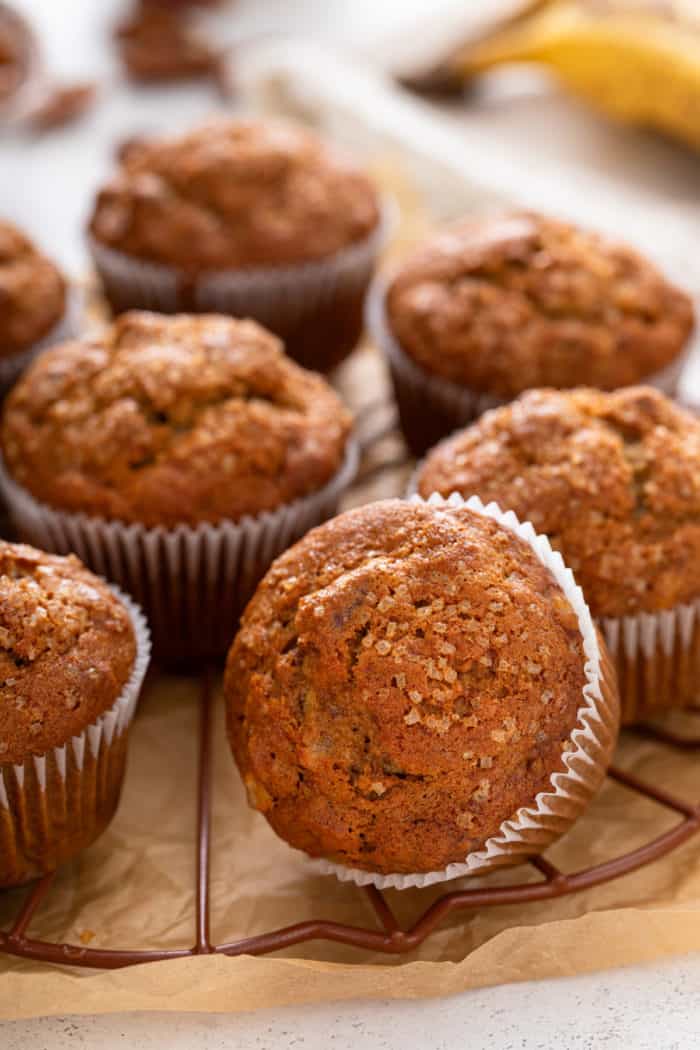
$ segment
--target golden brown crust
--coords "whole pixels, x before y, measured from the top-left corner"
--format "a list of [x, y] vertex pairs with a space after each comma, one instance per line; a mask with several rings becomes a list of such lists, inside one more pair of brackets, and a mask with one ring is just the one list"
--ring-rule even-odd
[[98, 337], [69, 343], [44, 353], [24, 375], [6, 402], [2, 431], [3, 454], [11, 476], [37, 498], [55, 507], [152, 526], [237, 519], [288, 503], [322, 487], [341, 465], [351, 420], [336, 394], [320, 376], [302, 369], [285, 356], [277, 339], [257, 324], [214, 315], [163, 317], [154, 313], [126, 313]]
[[230, 740], [251, 801], [284, 839], [311, 854], [382, 873], [438, 870], [479, 848], [520, 806], [532, 803], [558, 768], [582, 702], [584, 656], [577, 619], [556, 582], [525, 543], [494, 522], [471, 512], [387, 500], [351, 511], [314, 530], [275, 562], [249, 605], [229, 655], [225, 680]]
[[569, 392], [531, 391], [510, 405], [486, 414], [477, 423], [441, 443], [427, 457], [418, 477], [418, 490], [424, 497], [435, 491], [445, 495], [456, 490], [466, 497], [474, 493], [532, 522], [538, 532], [546, 533], [575, 575], [595, 616], [614, 616], [658, 611], [700, 598], [700, 421], [652, 388], [638, 387], [607, 393], [584, 389]]
[[0, 358], [27, 350], [49, 333], [62, 317], [65, 311], [66, 285], [56, 266], [46, 258], [21, 231], [8, 222], [0, 221]]
[[324, 258], [366, 237], [376, 227], [379, 217], [377, 195], [369, 180], [307, 132], [282, 124], [223, 121], [205, 125], [181, 137], [137, 144], [127, 151], [118, 174], [98, 195], [89, 230], [99, 242], [134, 257], [174, 266], [189, 273], [252, 266], [288, 264]]
[[488, 218], [464, 220], [437, 233], [402, 266], [388, 289], [386, 304], [389, 325], [404, 351], [426, 371], [475, 390], [507, 398], [538, 385], [569, 388], [585, 384], [607, 390], [640, 382], [671, 363], [681, 353], [694, 326], [693, 309], [689, 297], [673, 286], [645, 259], [628, 247], [534, 213], [516, 212]]
[[136, 641], [128, 612], [103, 581], [85, 569], [76, 557], [50, 556], [27, 546], [0, 542], [0, 764], [20, 764], [31, 755], [40, 755], [79, 734], [117, 701], [132, 672], [136, 656]]

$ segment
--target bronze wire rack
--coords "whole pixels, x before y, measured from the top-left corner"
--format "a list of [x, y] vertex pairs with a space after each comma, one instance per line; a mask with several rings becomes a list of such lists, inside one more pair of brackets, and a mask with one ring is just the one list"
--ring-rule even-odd
[[[681, 816], [673, 827], [635, 849], [610, 860], [572, 873], [563, 873], [543, 856], [533, 856], [526, 862], [542, 876], [539, 881], [506, 886], [463, 888], [446, 892], [433, 901], [410, 927], [403, 930], [383, 892], [372, 886], [360, 888], [348, 883], [348, 891], [365, 894], [376, 921], [372, 927], [355, 926], [324, 919], [305, 921], [228, 943], [213, 944], [210, 935], [210, 884], [212, 756], [211, 751], [214, 671], [206, 668], [201, 675], [200, 696], [195, 853], [195, 943], [190, 947], [158, 950], [101, 949], [37, 939], [28, 935], [32, 921], [51, 889], [56, 873], [51, 873], [36, 881], [28, 892], [11, 928], [0, 932], [0, 953], [32, 960], [102, 970], [201, 955], [263, 955], [310, 941], [330, 941], [366, 950], [396, 955], [407, 953], [419, 946], [450, 914], [462, 910], [541, 901], [571, 894], [618, 878], [650, 864], [673, 851], [700, 831], [700, 801], [690, 803], [613, 765], [607, 771], [608, 778]], [[700, 736], [684, 736], [671, 730], [644, 724], [633, 729], [662, 745], [700, 752]], [[361, 486], [384, 472], [409, 465], [410, 459], [404, 454], [364, 467], [354, 485]], [[395, 416], [360, 441], [365, 453], [396, 432]], [[384, 400], [366, 405], [357, 419], [367, 421], [387, 404]], [[700, 705], [687, 709], [700, 718]]]

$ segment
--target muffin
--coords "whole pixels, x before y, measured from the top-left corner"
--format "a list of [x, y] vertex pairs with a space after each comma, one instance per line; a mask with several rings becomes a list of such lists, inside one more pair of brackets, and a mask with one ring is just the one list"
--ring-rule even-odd
[[383, 234], [378, 196], [369, 179], [309, 133], [292, 126], [229, 120], [206, 124], [183, 136], [135, 143], [122, 154], [119, 172], [98, 194], [89, 227], [91, 251], [107, 297], [115, 313], [132, 308], [156, 309], [162, 312], [216, 312], [254, 318], [283, 338], [287, 352], [305, 366], [325, 371], [336, 365], [355, 347], [361, 333], [363, 301]]
[[542, 851], [578, 817], [601, 781], [613, 746], [618, 714], [614, 675], [571, 574], [531, 529], [479, 504], [436, 500], [427, 503], [384, 501], [353, 510], [314, 530], [275, 562], [248, 606], [228, 658], [224, 685], [231, 745], [252, 806], [261, 811], [280, 836], [343, 877], [404, 888], [482, 870]]
[[607, 390], [646, 381], [672, 394], [680, 373], [694, 321], [690, 298], [667, 282], [652, 264], [628, 247], [567, 224], [527, 211], [464, 220], [435, 234], [401, 266], [387, 285], [374, 288], [369, 320], [375, 337], [388, 356], [406, 439], [417, 455], [486, 409], [510, 401], [528, 388], [593, 386]]
[[94, 338], [66, 343], [45, 353], [25, 374], [6, 401], [0, 437], [5, 469], [4, 490], [20, 536], [56, 552], [76, 551], [92, 568], [123, 586], [145, 607], [152, 624], [157, 655], [179, 662], [224, 654], [234, 634], [238, 613], [274, 557], [293, 540], [334, 512], [340, 493], [354, 475], [358, 453], [350, 438], [351, 418], [326, 381], [287, 359], [278, 340], [253, 322], [212, 315], [168, 317], [132, 311]]
[[35, 354], [53, 340], [67, 334], [67, 294], [65, 280], [55, 265], [41, 253], [29, 239], [11, 223], [0, 220], [0, 393], [6, 391]]
[[481, 420], [437, 446], [418, 470], [415, 485], [421, 495], [456, 492], [495, 501], [546, 534], [574, 573], [616, 659], [625, 722], [634, 721], [658, 708], [696, 703], [700, 691], [700, 421], [652, 388], [636, 387], [608, 393], [585, 389], [568, 392], [534, 390], [509, 405], [484, 415]]
[[124, 775], [128, 730], [148, 661], [149, 645], [146, 624], [135, 605], [117, 596], [104, 582], [85, 569], [76, 557], [55, 557], [26, 546], [0, 542], [0, 848], [0, 888], [17, 885], [53, 870], [92, 843], [112, 819], [118, 802]]

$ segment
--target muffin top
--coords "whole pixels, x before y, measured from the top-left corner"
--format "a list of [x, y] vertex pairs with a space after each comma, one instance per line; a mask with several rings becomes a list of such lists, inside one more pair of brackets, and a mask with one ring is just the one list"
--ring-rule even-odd
[[669, 365], [683, 349], [695, 323], [689, 297], [668, 283], [648, 261], [630, 248], [561, 222], [532, 213], [516, 212], [460, 222], [437, 233], [402, 266], [387, 291], [386, 307], [389, 326], [405, 353], [428, 372], [479, 391], [507, 399], [536, 386], [572, 387], [590, 385], [605, 389], [634, 384]]
[[7, 469], [14, 479], [38, 499], [55, 507], [150, 526], [237, 519], [280, 506], [320, 488], [339, 470], [352, 420], [324, 379], [297, 366], [283, 352], [279, 341], [256, 323], [212, 315], [167, 317], [131, 311], [94, 338], [66, 343], [43, 354], [25, 373], [6, 401], [2, 425], [2, 448]]
[[531, 521], [538, 532], [546, 533], [574, 572], [594, 615], [617, 617], [642, 611], [655, 612], [700, 598], [700, 421], [652, 388], [638, 387], [607, 393], [584, 389], [567, 392], [540, 390], [527, 393], [512, 404], [485, 414], [478, 422], [441, 443], [427, 457], [418, 475], [418, 491], [425, 496], [433, 492], [475, 494]]
[[136, 640], [127, 610], [102, 580], [90, 573], [76, 557], [51, 556], [27, 546], [0, 542], [0, 760], [0, 764], [21, 764], [26, 758], [60, 746], [79, 734], [117, 701], [130, 677], [136, 657]]
[[472, 511], [392, 500], [363, 506], [316, 528], [275, 562], [249, 604], [228, 658], [225, 682], [230, 740], [253, 807], [262, 811], [278, 833], [299, 849], [353, 866], [386, 873], [431, 871], [463, 859], [499, 830], [500, 824], [547, 787], [551, 773], [561, 768], [582, 701], [584, 655], [578, 620], [557, 582], [524, 541], [490, 519]]
[[0, 220], [0, 358], [23, 351], [47, 335], [62, 317], [65, 311], [66, 289], [64, 279], [54, 264], [47, 259], [22, 232], [10, 223]]
[[378, 225], [378, 197], [369, 179], [309, 133], [287, 125], [230, 121], [210, 123], [180, 137], [135, 143], [123, 155], [118, 175], [99, 193], [89, 228], [96, 241], [132, 256], [172, 266], [192, 272], [254, 266], [272, 266], [322, 259], [364, 238]]

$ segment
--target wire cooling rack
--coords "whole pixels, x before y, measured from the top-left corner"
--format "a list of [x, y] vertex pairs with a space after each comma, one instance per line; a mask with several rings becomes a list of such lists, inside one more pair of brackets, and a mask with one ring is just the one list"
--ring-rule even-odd
[[[51, 963], [106, 970], [144, 963], [208, 954], [233, 955], [263, 955], [310, 941], [332, 941], [361, 949], [397, 955], [415, 950], [450, 914], [463, 910], [542, 901], [571, 894], [619, 878], [652, 863], [676, 849], [700, 831], [700, 800], [691, 803], [614, 765], [608, 768], [608, 778], [679, 816], [676, 825], [633, 850], [605, 862], [565, 874], [542, 856], [532, 856], [527, 863], [541, 878], [515, 885], [488, 887], [488, 876], [480, 886], [448, 891], [432, 901], [413, 924], [403, 929], [384, 894], [374, 887], [347, 886], [347, 892], [366, 894], [374, 914], [375, 924], [365, 927], [336, 922], [331, 918], [301, 922], [228, 943], [213, 943], [210, 934], [210, 857], [214, 844], [211, 829], [213, 672], [207, 671], [201, 677], [197, 785], [197, 821], [196, 825], [193, 906], [196, 933], [194, 944], [168, 950], [92, 949], [88, 947], [37, 939], [30, 935], [32, 920], [50, 892], [56, 875], [50, 874], [35, 883], [29, 890], [10, 929], [0, 932], [0, 953]], [[406, 453], [386, 450], [386, 442], [398, 444], [395, 416], [384, 398], [366, 405], [357, 418], [365, 456], [355, 488], [357, 494], [386, 473], [410, 466]], [[635, 728], [657, 745], [700, 752], [700, 706], [688, 710], [698, 718], [698, 736], [685, 736], [668, 729], [647, 725]]]

